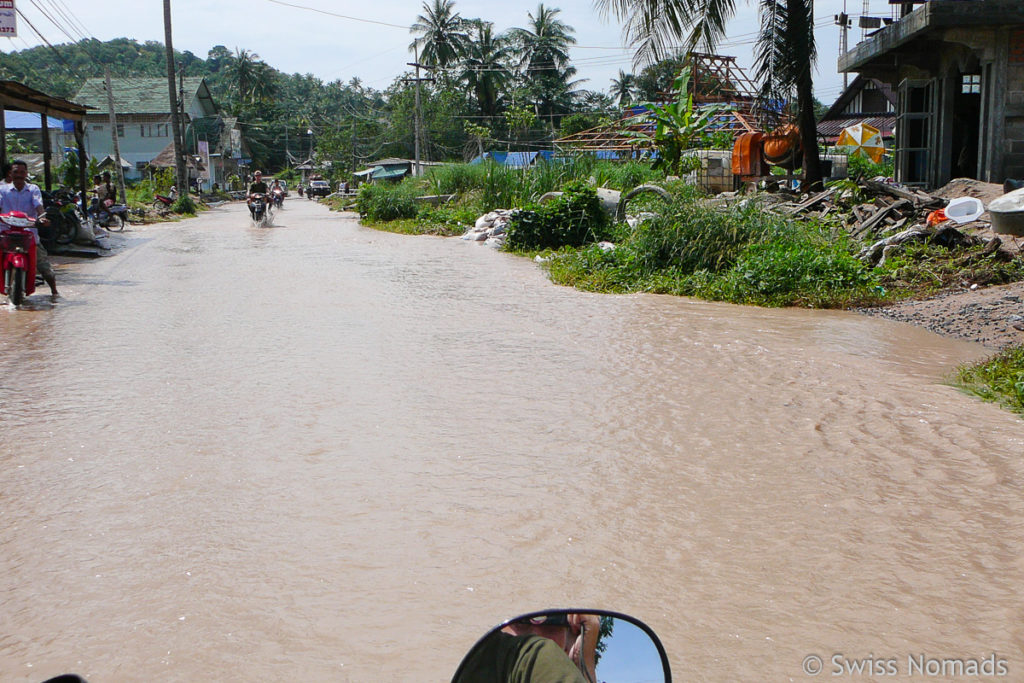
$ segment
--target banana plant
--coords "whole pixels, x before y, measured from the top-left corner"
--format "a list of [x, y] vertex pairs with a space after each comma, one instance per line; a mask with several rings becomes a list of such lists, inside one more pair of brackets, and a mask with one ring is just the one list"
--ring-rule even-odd
[[688, 157], [683, 154], [696, 146], [702, 133], [712, 125], [719, 114], [727, 109], [724, 105], [712, 104], [696, 107], [689, 89], [691, 70], [689, 66], [683, 68], [672, 86], [678, 97], [676, 101], [664, 104], [645, 102], [641, 105], [646, 110], [631, 119], [631, 123], [654, 122], [653, 133], [641, 131], [627, 131], [627, 135], [637, 140], [640, 145], [649, 147], [657, 152], [653, 167], [671, 174], [681, 175], [694, 169], [700, 162], [693, 156]]

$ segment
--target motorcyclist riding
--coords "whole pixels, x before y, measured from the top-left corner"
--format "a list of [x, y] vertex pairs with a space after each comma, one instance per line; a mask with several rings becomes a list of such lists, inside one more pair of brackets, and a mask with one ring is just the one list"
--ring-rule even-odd
[[253, 219], [255, 220], [254, 195], [259, 194], [266, 196], [268, 192], [267, 184], [262, 179], [262, 172], [258, 170], [254, 172], [253, 182], [250, 185], [248, 191], [247, 204]]
[[271, 196], [276, 207], [280, 207], [283, 203], [284, 195], [284, 188], [280, 184], [279, 180], [275, 178], [271, 191]]

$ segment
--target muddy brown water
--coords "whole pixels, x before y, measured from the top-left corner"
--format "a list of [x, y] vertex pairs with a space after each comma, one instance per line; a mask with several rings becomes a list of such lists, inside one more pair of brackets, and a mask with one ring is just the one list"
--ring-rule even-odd
[[677, 680], [801, 680], [804, 656], [859, 658], [908, 657], [1007, 658], [1012, 680], [1023, 678], [1024, 423], [941, 384], [950, 368], [988, 352], [898, 323], [838, 312], [756, 309], [660, 296], [598, 296], [552, 285], [534, 263], [459, 240], [385, 234], [295, 197], [270, 229], [255, 230], [237, 204], [211, 211], [197, 219], [124, 233], [128, 247], [111, 258], [59, 267], [65, 300], [52, 308], [37, 294], [28, 310], [0, 312], [0, 681], [34, 681], [72, 670], [94, 681], [299, 680], [447, 680], [478, 634], [513, 613], [551, 606], [584, 605], [633, 612], [663, 636]]

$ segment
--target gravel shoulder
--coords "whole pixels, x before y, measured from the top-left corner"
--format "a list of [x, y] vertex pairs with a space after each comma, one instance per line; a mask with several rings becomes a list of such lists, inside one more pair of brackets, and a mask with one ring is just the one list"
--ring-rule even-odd
[[997, 350], [1024, 343], [1024, 281], [972, 290], [946, 292], [929, 299], [903, 302], [890, 306], [865, 309], [858, 309], [860, 313], [918, 325], [938, 334], [979, 343]]
[[[944, 292], [928, 299], [906, 301], [886, 307], [859, 309], [860, 313], [918, 325], [938, 334], [979, 343], [997, 350], [1024, 343], [1024, 281], [1010, 284], [972, 289], [966, 288]], [[949, 199], [961, 196], [972, 196], [982, 200], [986, 205], [1004, 192], [1002, 186], [968, 179], [956, 179], [932, 194]], [[996, 236], [989, 227], [987, 212], [979, 220], [964, 227], [963, 231], [972, 233], [984, 239]], [[1003, 249], [1020, 257], [1020, 248], [1024, 241], [1001, 234]]]

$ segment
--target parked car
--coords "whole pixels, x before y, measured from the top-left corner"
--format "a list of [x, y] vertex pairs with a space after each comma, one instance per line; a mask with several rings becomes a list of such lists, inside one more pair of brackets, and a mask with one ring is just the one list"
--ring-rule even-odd
[[322, 180], [314, 180], [310, 182], [306, 192], [307, 197], [311, 199], [315, 197], [325, 197], [332, 193], [329, 182]]

